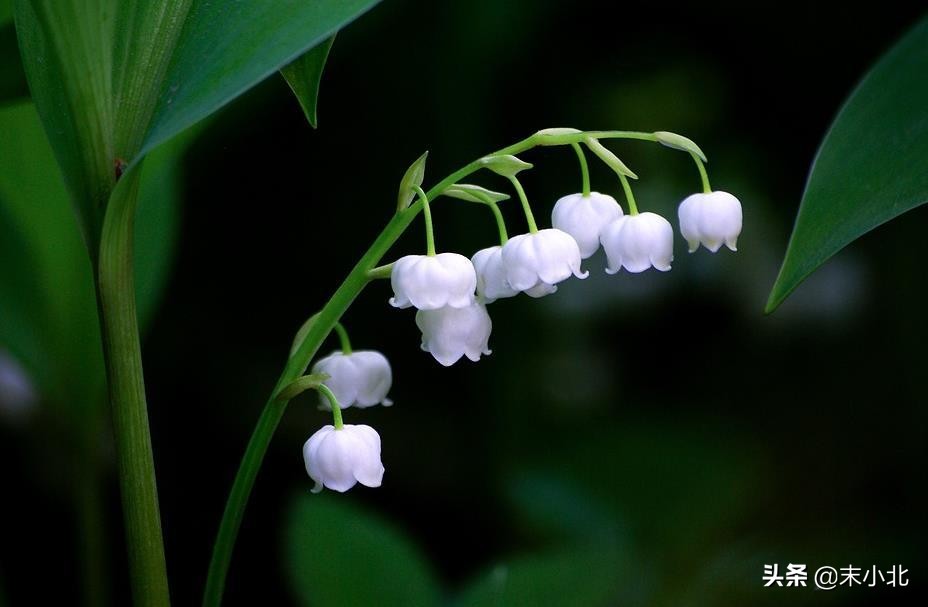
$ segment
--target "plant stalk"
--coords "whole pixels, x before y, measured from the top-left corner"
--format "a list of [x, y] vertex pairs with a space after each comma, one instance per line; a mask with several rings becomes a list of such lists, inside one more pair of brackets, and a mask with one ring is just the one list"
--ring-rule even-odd
[[104, 220], [96, 276], [99, 313], [115, 442], [117, 465], [123, 508], [130, 580], [134, 604], [138, 607], [168, 607], [170, 603], [154, 465], [143, 377], [133, 278], [133, 231], [140, 172], [138, 168], [126, 173], [117, 185], [110, 200]]

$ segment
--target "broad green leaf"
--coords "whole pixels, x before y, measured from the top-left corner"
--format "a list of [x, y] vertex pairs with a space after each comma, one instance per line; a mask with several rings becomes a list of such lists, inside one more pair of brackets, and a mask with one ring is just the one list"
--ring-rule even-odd
[[112, 122], [111, 101], [112, 37], [112, 14], [114, 0], [15, 0], [15, 17], [24, 70], [29, 81], [32, 94], [73, 201], [77, 207], [81, 230], [88, 242], [94, 246], [114, 178], [115, 159], [110, 140]]
[[511, 198], [506, 194], [493, 191], [474, 184], [457, 183], [450, 186], [442, 192], [442, 195], [471, 202], [487, 203], [488, 202], [498, 202]]
[[340, 29], [376, 4], [378, 0], [253, 0], [249, 2], [225, 2], [194, 0], [191, 4], [162, 85], [157, 104], [142, 147], [142, 154], [215, 111], [259, 82], [331, 37]]
[[8, 103], [28, 96], [28, 88], [22, 68], [14, 26], [12, 22], [3, 23], [3, 17], [0, 13], [0, 55], [3, 59], [0, 63], [0, 104]]
[[924, 19], [888, 52], [866, 76], [844, 105], [828, 132], [814, 161], [782, 267], [768, 299], [766, 310], [771, 312], [808, 276], [838, 251], [872, 229], [928, 201], [928, 19]]
[[[0, 231], [3, 268], [0, 272], [0, 343], [10, 344], [26, 364], [47, 399], [79, 408], [98, 405], [102, 401], [103, 377], [102, 357], [90, 262], [73, 218], [74, 213], [34, 106], [29, 102], [0, 109], [0, 138], [5, 150], [0, 156]], [[154, 153], [143, 171], [136, 236], [137, 305], [142, 322], [149, 318], [165, 282], [177, 225], [179, 193], [177, 168], [181, 150], [189, 138], [180, 138]]]
[[293, 62], [281, 69], [281, 73], [296, 96], [310, 125], [315, 129], [318, 123], [317, 114], [318, 96], [322, 73], [335, 38], [334, 35]]
[[351, 605], [376, 605], [380, 607], [427, 607], [441, 604], [440, 590], [426, 558], [400, 531], [379, 517], [352, 504], [347, 495], [311, 495], [307, 493], [293, 501], [285, 526], [285, 569], [299, 604], [314, 607], [341, 607]]
[[416, 194], [415, 188], [420, 187], [424, 180], [428, 151], [426, 151], [411, 164], [401, 179], [399, 187], [397, 203], [397, 210], [402, 211], [410, 205]]
[[584, 549], [579, 548], [513, 559], [496, 566], [463, 591], [454, 604], [458, 607], [495, 607], [504, 606], [561, 607], [565, 605], [580, 607], [604, 607], [620, 603], [618, 597], [629, 580], [623, 579], [623, 571], [628, 569], [616, 550], [595, 546]]

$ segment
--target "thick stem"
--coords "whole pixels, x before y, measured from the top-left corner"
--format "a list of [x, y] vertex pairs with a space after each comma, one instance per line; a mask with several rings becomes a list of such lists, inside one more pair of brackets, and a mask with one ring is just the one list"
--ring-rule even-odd
[[140, 169], [125, 174], [112, 195], [104, 220], [97, 271], [98, 304], [115, 441], [117, 464], [124, 516], [130, 580], [135, 607], [165, 607], [170, 604], [155, 473], [143, 379], [140, 343], [137, 323], [133, 279], [133, 228]]

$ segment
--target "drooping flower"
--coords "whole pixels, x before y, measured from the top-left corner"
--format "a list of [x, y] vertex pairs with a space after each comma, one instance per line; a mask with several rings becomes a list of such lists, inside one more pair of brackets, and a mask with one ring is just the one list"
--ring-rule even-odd
[[624, 214], [621, 207], [613, 197], [595, 192], [591, 192], [586, 197], [581, 193], [564, 196], [557, 201], [552, 212], [552, 223], [553, 227], [566, 232], [575, 239], [579, 247], [582, 259], [586, 259], [593, 255], [600, 246], [600, 236], [604, 227]]
[[601, 236], [601, 242], [606, 253], [608, 262], [606, 272], [610, 274], [617, 273], [623, 266], [628, 272], [639, 273], [653, 267], [661, 271], [670, 271], [673, 258], [673, 230], [671, 224], [662, 216], [649, 212], [644, 212], [639, 214], [622, 216], [605, 227]]
[[474, 294], [476, 286], [476, 274], [472, 263], [467, 257], [454, 253], [443, 253], [435, 255], [408, 255], [401, 258], [394, 263], [390, 278], [395, 296], [390, 299], [390, 304], [398, 308], [416, 307], [421, 310], [432, 310], [448, 306], [458, 308], [469, 306], [474, 302]]
[[572, 275], [582, 279], [588, 277], [588, 272], [581, 271], [581, 258], [579, 246], [572, 236], [558, 229], [551, 228], [512, 237], [502, 248], [502, 261], [506, 271], [506, 279], [513, 289], [526, 292], [530, 296], [539, 297], [556, 291], [556, 284], [565, 280]]
[[694, 252], [701, 244], [714, 254], [724, 244], [732, 251], [737, 251], [737, 240], [742, 228], [742, 209], [740, 201], [734, 196], [724, 191], [715, 191], [708, 193], [698, 193], [689, 196], [680, 203], [678, 210], [681, 234], [687, 240], [690, 253]]
[[511, 287], [506, 277], [506, 272], [502, 257], [502, 246], [497, 245], [477, 251], [471, 259], [477, 275], [476, 293], [486, 303], [491, 303], [498, 299], [516, 296], [519, 292]]
[[[347, 354], [335, 352], [317, 361], [311, 370], [313, 374], [324, 373], [330, 376], [323, 383], [333, 392], [341, 409], [352, 406], [364, 408], [379, 404], [386, 406], [392, 405], [392, 401], [387, 396], [392, 384], [392, 372], [390, 364], [384, 355], [379, 352], [370, 350], [357, 350]], [[323, 407], [328, 409], [332, 408], [327, 398], [320, 398]]]
[[312, 491], [317, 494], [324, 487], [341, 492], [345, 492], [359, 482], [367, 487], [377, 487], [381, 485], [384, 469], [381, 460], [381, 438], [374, 429], [366, 425], [346, 425], [339, 429], [331, 425], [326, 425], [311, 436], [304, 445], [303, 450], [304, 461], [307, 473], [316, 483]]
[[475, 362], [483, 355], [490, 355], [488, 342], [492, 327], [492, 322], [483, 303], [476, 302], [470, 306], [463, 308], [447, 307], [435, 310], [419, 310], [416, 315], [416, 324], [422, 332], [421, 349], [430, 353], [442, 366], [450, 366], [464, 356]]

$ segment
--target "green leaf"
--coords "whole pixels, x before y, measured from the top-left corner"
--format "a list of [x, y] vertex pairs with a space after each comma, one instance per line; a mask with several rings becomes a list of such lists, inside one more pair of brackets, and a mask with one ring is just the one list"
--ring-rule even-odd
[[102, 222], [103, 212], [115, 179], [114, 166], [115, 159], [110, 148], [112, 113], [111, 77], [112, 29], [108, 16], [112, 10], [112, 0], [15, 0], [15, 17], [23, 64], [33, 97], [78, 213], [81, 230], [90, 245], [94, 247]]
[[[90, 261], [73, 218], [74, 213], [34, 106], [29, 102], [0, 109], [0, 138], [5, 150], [0, 156], [0, 257], [4, 262], [0, 271], [0, 344], [8, 345], [18, 354], [48, 401], [81, 410], [102, 404], [104, 378], [97, 313]], [[138, 311], [143, 322], [150, 317], [164, 286], [176, 232], [179, 201], [178, 168], [180, 153], [190, 138], [182, 137], [154, 153], [143, 171], [136, 236], [135, 257]]]
[[534, 166], [530, 163], [526, 162], [513, 155], [497, 155], [485, 157], [480, 159], [480, 164], [499, 175], [506, 177], [511, 177], [516, 175], [521, 171], [529, 169]]
[[637, 175], [630, 170], [615, 154], [596, 139], [589, 137], [585, 140], [587, 147], [605, 163], [617, 173], [633, 179], [637, 179]]
[[12, 22], [3, 23], [3, 16], [0, 14], [0, 56], [3, 60], [0, 64], [0, 104], [6, 103], [28, 97], [28, 87], [22, 67], [15, 30]]
[[314, 128], [318, 126], [317, 111], [318, 96], [323, 70], [335, 39], [335, 35], [303, 55], [295, 61], [281, 69], [281, 73], [297, 98], [310, 125]]
[[426, 151], [410, 165], [400, 181], [397, 203], [397, 210], [402, 211], [410, 205], [416, 194], [416, 188], [421, 186], [424, 180], [428, 151]]
[[704, 162], [708, 162], [706, 156], [696, 143], [690, 139], [681, 135], [675, 133], [663, 131], [658, 131], [653, 134], [661, 144], [674, 149], [688, 152], [697, 156]]
[[892, 48], [865, 77], [844, 105], [825, 137], [813, 165], [782, 267], [768, 299], [766, 311], [771, 312], [808, 276], [838, 251], [872, 229], [928, 201], [928, 45], [928, 19], [924, 19]]
[[624, 585], [622, 572], [627, 568], [615, 549], [593, 546], [585, 549], [578, 548], [513, 559], [495, 567], [463, 591], [455, 603], [459, 607], [493, 607], [515, 605], [538, 607], [560, 607], [566, 605], [574, 605], [580, 607], [595, 607], [620, 603], [616, 600]]
[[485, 203], [490, 202], [498, 202], [509, 199], [510, 195], [490, 190], [477, 185], [457, 183], [450, 186], [442, 192], [442, 195], [471, 202]]
[[341, 607], [349, 605], [376, 605], [382, 607], [426, 607], [440, 604], [440, 592], [434, 575], [425, 557], [401, 532], [384, 520], [352, 504], [347, 496], [322, 494], [312, 495], [306, 494], [295, 499], [286, 520], [285, 535], [285, 566], [291, 585], [300, 604], [315, 607]]
[[353, 20], [376, 4], [378, 0], [255, 0], [237, 3], [196, 0], [191, 2], [190, 8], [175, 47], [140, 155], [215, 111], [253, 86], [329, 38]]

